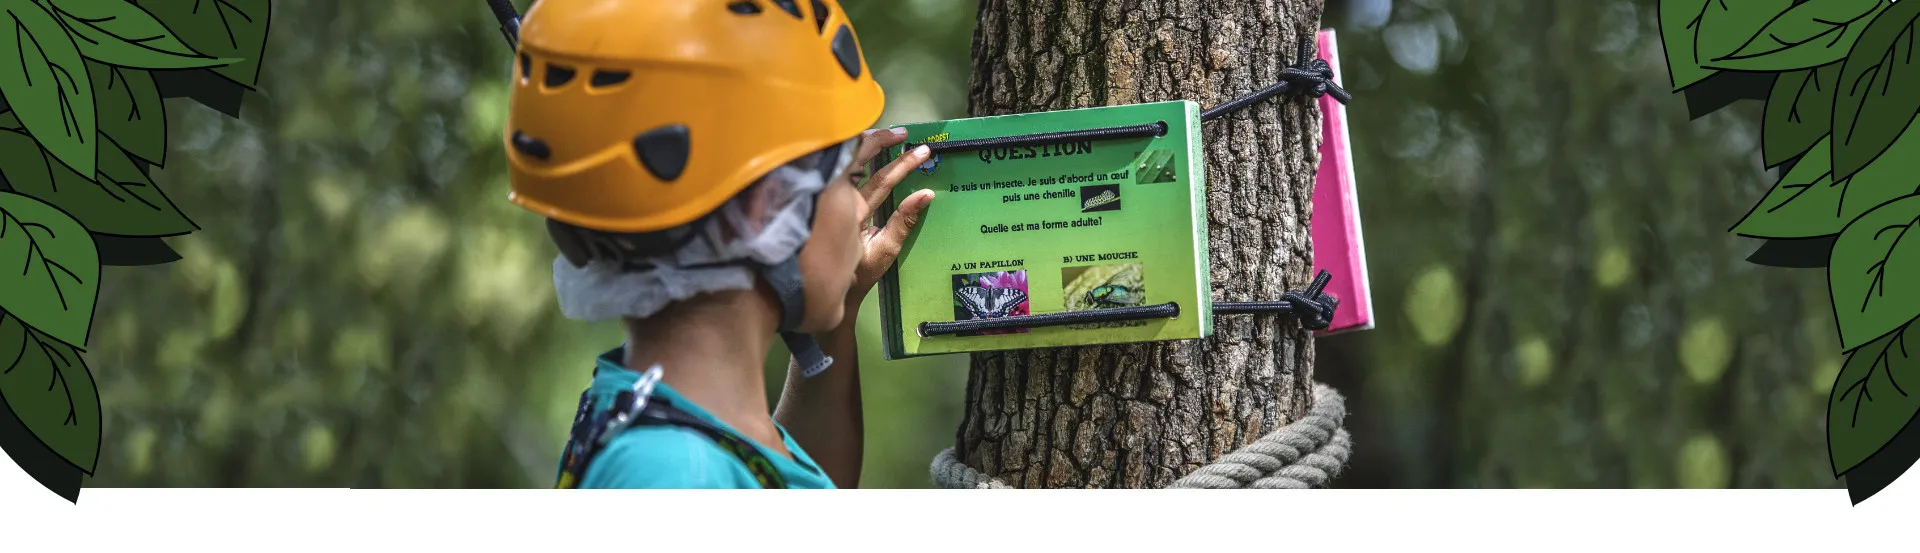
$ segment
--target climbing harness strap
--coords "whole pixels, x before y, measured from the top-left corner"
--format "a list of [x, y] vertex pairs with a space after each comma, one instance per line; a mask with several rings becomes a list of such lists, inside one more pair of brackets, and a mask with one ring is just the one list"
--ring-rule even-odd
[[631, 389], [616, 394], [612, 408], [593, 414], [589, 393], [583, 391], [556, 483], [556, 489], [577, 489], [588, 467], [616, 435], [626, 430], [642, 425], [668, 425], [688, 428], [701, 432], [742, 463], [763, 489], [783, 489], [789, 486], [768, 457], [752, 444], [739, 437], [673, 405], [663, 398], [652, 396], [652, 390], [660, 379], [661, 368], [656, 366], [643, 373]]

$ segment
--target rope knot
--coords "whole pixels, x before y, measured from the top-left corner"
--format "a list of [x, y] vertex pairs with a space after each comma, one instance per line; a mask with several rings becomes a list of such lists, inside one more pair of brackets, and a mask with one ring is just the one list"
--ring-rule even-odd
[[1303, 41], [1301, 49], [1301, 61], [1290, 67], [1283, 69], [1281, 76], [1283, 80], [1290, 82], [1298, 93], [1316, 98], [1331, 95], [1342, 104], [1348, 103], [1351, 98], [1350, 94], [1334, 82], [1334, 74], [1329, 63], [1325, 60], [1317, 58], [1314, 40]]
[[1288, 291], [1283, 294], [1282, 299], [1290, 305], [1294, 316], [1306, 329], [1315, 331], [1324, 330], [1331, 326], [1333, 315], [1338, 305], [1338, 298], [1323, 292], [1324, 288], [1330, 280], [1330, 272], [1321, 270], [1307, 289], [1303, 291]]
[[1331, 95], [1343, 105], [1349, 103], [1351, 95], [1334, 82], [1334, 75], [1330, 64], [1316, 56], [1315, 40], [1309, 39], [1302, 42], [1300, 61], [1291, 66], [1281, 69], [1280, 82], [1251, 94], [1237, 98], [1202, 112], [1202, 120], [1210, 120], [1245, 107], [1278, 94], [1299, 94], [1316, 98]]

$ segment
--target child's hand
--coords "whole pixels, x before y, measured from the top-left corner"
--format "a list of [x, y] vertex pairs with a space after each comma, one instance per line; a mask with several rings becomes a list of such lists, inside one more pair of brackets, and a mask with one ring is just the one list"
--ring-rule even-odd
[[856, 312], [860, 302], [893, 264], [909, 234], [922, 218], [934, 196], [933, 190], [922, 190], [906, 198], [892, 216], [881, 227], [871, 224], [873, 212], [882, 204], [889, 201], [895, 185], [928, 159], [929, 153], [924, 145], [909, 151], [867, 178], [866, 169], [870, 161], [885, 149], [899, 144], [906, 139], [905, 129], [878, 129], [865, 132], [852, 161], [853, 167], [847, 172], [867, 202], [863, 218], [868, 223], [862, 234], [864, 251], [847, 299], [849, 313]]

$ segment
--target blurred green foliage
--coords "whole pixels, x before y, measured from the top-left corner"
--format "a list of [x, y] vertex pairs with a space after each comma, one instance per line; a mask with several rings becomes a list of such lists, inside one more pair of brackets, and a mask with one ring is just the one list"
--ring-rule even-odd
[[[1349, 394], [1357, 453], [1341, 487], [1792, 487], [1834, 485], [1824, 456], [1823, 405], [1841, 359], [1823, 282], [1813, 273], [1757, 267], [1742, 260], [1755, 244], [1726, 232], [1768, 188], [1758, 151], [1758, 105], [1744, 105], [1689, 123], [1682, 100], [1667, 89], [1654, 0], [1577, 2], [1331, 0], [1326, 25], [1339, 30], [1344, 83], [1355, 92], [1352, 128], [1379, 329], [1321, 340], [1317, 376]], [[106, 412], [104, 457], [89, 486], [548, 487], [573, 407], [596, 355], [621, 340], [618, 325], [577, 323], [558, 316], [548, 277], [554, 255], [538, 218], [508, 204], [500, 145], [510, 53], [480, 0], [280, 1], [259, 85], [238, 121], [184, 102], [168, 112], [173, 152], [154, 179], [205, 230], [170, 241], [185, 257], [170, 266], [107, 269], [90, 352]], [[889, 103], [881, 125], [964, 116], [975, 1], [846, 1]], [[868, 438], [865, 487], [926, 487], [931, 456], [954, 441], [968, 364], [964, 355], [884, 362], [871, 301], [860, 318]], [[785, 351], [769, 352], [770, 395], [785, 375]]]
[[1349, 393], [1357, 455], [1339, 485], [1353, 487], [1835, 487], [1825, 454], [1824, 404], [1842, 359], [1829, 301], [1819, 272], [1761, 267], [1743, 260], [1760, 243], [1727, 232], [1770, 187], [1777, 173], [1764, 169], [1759, 150], [1761, 105], [1747, 101], [1693, 122], [1668, 84], [1655, 0], [1582, 2], [1332, 1], [1325, 21], [1340, 32], [1342, 78], [1354, 93], [1352, 132], [1379, 329], [1320, 340], [1317, 377]]

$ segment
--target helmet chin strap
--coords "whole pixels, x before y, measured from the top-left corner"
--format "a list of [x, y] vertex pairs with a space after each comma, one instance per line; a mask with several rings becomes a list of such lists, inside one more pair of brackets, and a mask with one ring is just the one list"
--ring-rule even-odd
[[[773, 290], [782, 310], [781, 336], [797, 363], [803, 378], [814, 378], [830, 367], [834, 360], [823, 352], [817, 342], [810, 336], [796, 331], [803, 323], [805, 311], [804, 291], [798, 259], [799, 255], [797, 250], [793, 255], [778, 264], [762, 266], [760, 273]], [[820, 158], [831, 164], [821, 167], [829, 184], [839, 177], [846, 168], [841, 155], [850, 145], [850, 141], [832, 147]], [[808, 212], [808, 227], [812, 226], [814, 216], [818, 213], [819, 194], [813, 198], [815, 205]]]
[[832, 365], [833, 359], [825, 355], [813, 337], [794, 331], [803, 323], [805, 312], [804, 292], [797, 254], [778, 264], [761, 266], [760, 273], [772, 289], [781, 306], [782, 320], [779, 330], [781, 337], [796, 360], [803, 378], [811, 378], [823, 372]]

